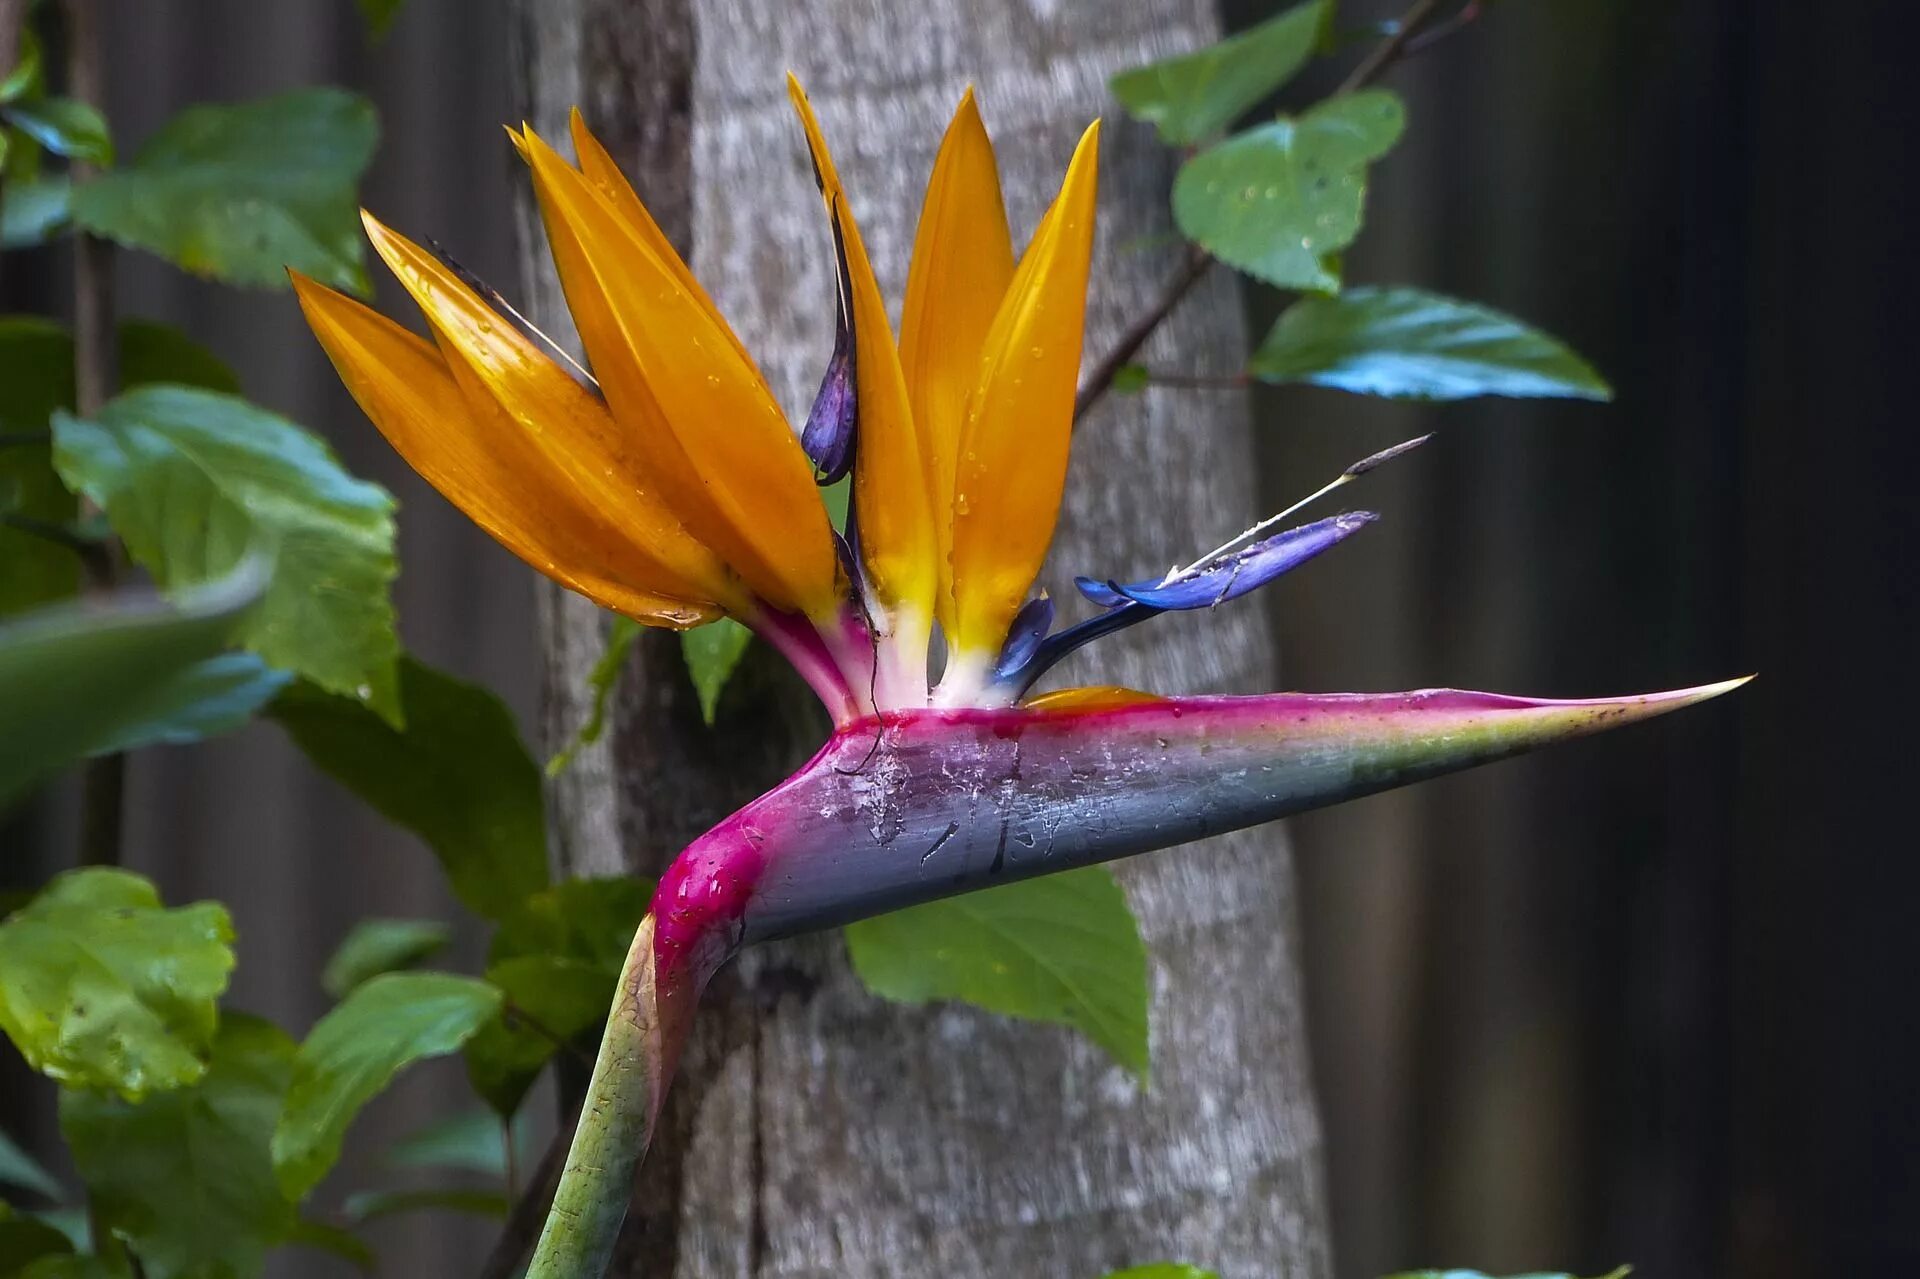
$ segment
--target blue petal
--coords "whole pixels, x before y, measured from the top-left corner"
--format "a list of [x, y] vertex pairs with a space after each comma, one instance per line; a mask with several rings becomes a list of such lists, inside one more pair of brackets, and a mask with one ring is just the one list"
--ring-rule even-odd
[[1008, 635], [996, 665], [996, 672], [1004, 676], [1021, 670], [1032, 658], [1051, 629], [1056, 608], [1048, 596], [1042, 595], [1026, 602], [1017, 613], [1010, 626]]
[[1357, 510], [1287, 530], [1220, 557], [1196, 573], [1170, 582], [1162, 578], [1123, 584], [1115, 582], [1099, 583], [1077, 578], [1081, 590], [1094, 603], [1109, 607], [1128, 600], [1160, 610], [1180, 610], [1209, 607], [1244, 595], [1327, 550], [1378, 518], [1371, 512]]

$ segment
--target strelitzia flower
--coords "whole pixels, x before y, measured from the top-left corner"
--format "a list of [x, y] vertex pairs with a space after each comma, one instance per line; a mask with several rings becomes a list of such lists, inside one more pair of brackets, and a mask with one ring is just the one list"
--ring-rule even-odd
[[[1096, 614], [1055, 632], [1053, 601], [1034, 592], [1066, 482], [1094, 222], [1099, 124], [1085, 130], [1051, 206], [1016, 256], [989, 139], [969, 91], [937, 151], [911, 259], [897, 339], [855, 217], [814, 112], [789, 81], [827, 217], [836, 270], [832, 353], [809, 419], [796, 432], [741, 342], [576, 111], [571, 164], [529, 127], [512, 135], [530, 169], [558, 271], [592, 374], [551, 353], [513, 313], [439, 257], [367, 216], [369, 237], [426, 316], [426, 339], [301, 276], [294, 283], [312, 327], [362, 408], [416, 469], [505, 546], [563, 585], [643, 623], [679, 628], [732, 616], [776, 646], [821, 698], [836, 725], [821, 753], [785, 782], [701, 837], [670, 865], [637, 939], [559, 1200], [532, 1274], [599, 1274], [695, 1000], [713, 971], [743, 946], [986, 886], [1173, 845], [1673, 710], [1725, 692], [1734, 683], [1599, 701], [1552, 701], [1467, 692], [1167, 698], [1106, 686], [1033, 694], [1035, 682], [1085, 642], [1163, 614], [1220, 607], [1337, 546], [1376, 518], [1361, 510], [1275, 531], [1279, 517], [1163, 576], [1123, 581], [1109, 564], [1078, 582]], [[851, 513], [844, 534], [832, 528], [818, 485], [852, 475]]]

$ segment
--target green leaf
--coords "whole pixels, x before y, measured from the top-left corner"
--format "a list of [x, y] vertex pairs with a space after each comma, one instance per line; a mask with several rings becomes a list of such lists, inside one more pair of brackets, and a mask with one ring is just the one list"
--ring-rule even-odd
[[1116, 371], [1109, 388], [1116, 394], [1133, 394], [1143, 390], [1151, 383], [1151, 374], [1145, 366], [1137, 363], [1127, 363]]
[[[417, 1167], [476, 1173], [503, 1179], [507, 1172], [506, 1144], [501, 1117], [489, 1110], [470, 1110], [414, 1131], [388, 1149], [383, 1157], [388, 1164], [399, 1167]], [[518, 1158], [523, 1158], [531, 1139], [530, 1116], [522, 1115], [511, 1124], [512, 1138]]]
[[1362, 394], [1433, 400], [1479, 396], [1610, 398], [1609, 387], [1585, 361], [1555, 339], [1497, 310], [1409, 288], [1354, 288], [1334, 297], [1306, 297], [1287, 308], [1249, 362], [1248, 372], [1269, 382], [1304, 382]]
[[288, 1086], [296, 1046], [282, 1030], [259, 1019], [229, 1012], [222, 1021], [205, 1076], [196, 1085], [158, 1094], [134, 1105], [99, 1092], [64, 1091], [60, 1108], [61, 1126], [97, 1215], [133, 1247], [148, 1278], [255, 1275], [268, 1249], [288, 1236], [295, 1223], [294, 1209], [275, 1183], [269, 1145]]
[[632, 877], [568, 880], [535, 895], [504, 921], [491, 946], [487, 978], [504, 992], [509, 1006], [466, 1047], [468, 1075], [476, 1090], [499, 1114], [512, 1114], [539, 1073], [563, 1042], [573, 1042], [603, 1027], [631, 941], [651, 899], [652, 884]]
[[589, 717], [567, 745], [550, 758], [546, 766], [546, 774], [549, 778], [557, 776], [566, 769], [581, 750], [599, 740], [603, 732], [609, 703], [628, 654], [644, 629], [641, 624], [627, 617], [616, 615], [611, 619], [605, 648], [588, 676], [593, 696]]
[[378, 127], [374, 108], [365, 99], [338, 89], [317, 87], [241, 104], [195, 106], [178, 114], [147, 142], [131, 164], [82, 185], [73, 193], [74, 220], [86, 230], [159, 255], [191, 272], [236, 284], [285, 287], [288, 266], [336, 287], [366, 293], [361, 230], [356, 213], [357, 185], [377, 145]]
[[274, 548], [277, 568], [263, 604], [241, 629], [237, 639], [272, 665], [296, 672], [333, 692], [351, 692], [393, 723], [399, 721], [398, 652], [389, 587], [395, 574], [393, 500], [381, 487], [351, 478], [323, 442], [294, 423], [235, 397], [185, 387], [153, 386], [127, 392], [107, 404], [92, 422], [56, 413], [54, 464], [66, 482], [98, 503], [132, 555], [165, 589], [189, 585], [228, 571], [256, 537]]
[[371, 38], [375, 40], [383, 39], [388, 33], [404, 6], [405, 0], [358, 0], [359, 8], [367, 24]]
[[1172, 191], [1175, 218], [1183, 232], [1221, 260], [1266, 282], [1285, 287], [1332, 293], [1340, 284], [1337, 265], [1327, 260], [1352, 242], [1361, 226], [1368, 165], [1391, 149], [1404, 128], [1404, 112], [1398, 98], [1385, 90], [1369, 90], [1332, 98], [1296, 118], [1282, 118], [1238, 134], [1196, 156], [1181, 169]]
[[499, 1016], [480, 1029], [464, 1049], [468, 1076], [476, 1092], [501, 1116], [512, 1116], [539, 1074], [559, 1048], [604, 1025], [616, 991], [618, 977], [583, 961], [552, 956], [528, 956], [500, 961], [487, 967], [486, 980], [501, 992], [506, 1002]]
[[0, 249], [20, 249], [45, 244], [66, 227], [71, 219], [70, 203], [72, 187], [71, 179], [63, 174], [30, 179], [8, 180], [0, 194]]
[[204, 1075], [217, 1021], [216, 1000], [225, 989], [234, 963], [231, 925], [225, 908], [210, 902], [165, 909], [151, 882], [118, 869], [85, 868], [58, 876], [27, 906], [0, 923], [0, 1026], [33, 1068], [69, 1086], [111, 1089], [134, 1101], [148, 1092], [190, 1085]]
[[1221, 131], [1291, 79], [1312, 57], [1330, 6], [1326, 0], [1309, 0], [1234, 36], [1197, 51], [1154, 62], [1113, 76], [1109, 87], [1127, 114], [1156, 126], [1162, 141], [1175, 146], [1197, 144]]
[[33, 1192], [47, 1199], [57, 1201], [63, 1196], [62, 1188], [54, 1178], [4, 1133], [0, 1131], [0, 1185], [8, 1185]]
[[16, 1216], [6, 1203], [0, 1201], [0, 1276], [14, 1277], [32, 1263], [42, 1258], [72, 1255], [72, 1242], [59, 1230], [33, 1218]]
[[[67, 527], [76, 517], [78, 505], [54, 468], [52, 442], [27, 442], [28, 437], [47, 432], [55, 410], [72, 407], [74, 391], [72, 341], [62, 327], [38, 317], [0, 317], [0, 433], [18, 440], [0, 445], [0, 514], [22, 517], [43, 526]], [[72, 595], [78, 588], [79, 560], [71, 549], [25, 531], [0, 526], [0, 615]], [[121, 374], [124, 385], [161, 380], [231, 388], [234, 377], [213, 356], [168, 326], [137, 320], [122, 323], [119, 333]], [[11, 209], [19, 185], [9, 182], [1, 192]]]
[[715, 721], [720, 694], [750, 645], [753, 632], [729, 617], [681, 632], [682, 653], [697, 693], [705, 722], [711, 726]]
[[296, 1222], [283, 1241], [287, 1245], [307, 1248], [328, 1253], [344, 1260], [366, 1274], [373, 1274], [377, 1268], [377, 1258], [371, 1248], [348, 1230], [321, 1221], [302, 1219]]
[[268, 667], [258, 656], [248, 653], [225, 653], [192, 665], [128, 703], [126, 709], [138, 714], [90, 752], [94, 755], [134, 750], [145, 746], [190, 744], [243, 726], [289, 682], [292, 676]]
[[855, 971], [871, 991], [888, 999], [913, 1004], [956, 998], [1002, 1014], [1069, 1025], [1082, 1031], [1143, 1080], [1149, 1069], [1147, 955], [1121, 887], [1104, 867], [1091, 867], [1009, 884], [916, 907], [848, 926], [845, 930]]
[[317, 1023], [295, 1058], [291, 1085], [272, 1142], [273, 1167], [284, 1195], [295, 1201], [311, 1190], [337, 1161], [346, 1130], [362, 1106], [384, 1089], [403, 1068], [416, 1061], [455, 1052], [500, 1008], [501, 996], [493, 987], [475, 979], [441, 973], [397, 973], [378, 976], [359, 987]]
[[0, 81], [0, 104], [9, 103], [38, 91], [43, 81], [42, 66], [42, 47], [32, 26], [23, 24], [19, 30], [18, 50], [15, 64]]
[[1135, 1267], [1109, 1274], [1105, 1279], [1219, 1279], [1217, 1273], [1186, 1264], [1162, 1262]]
[[13, 102], [0, 111], [8, 123], [52, 153], [78, 161], [102, 166], [111, 164], [114, 152], [106, 120], [93, 105], [69, 98], [49, 97], [30, 102]]
[[290, 686], [268, 711], [315, 764], [386, 817], [422, 838], [440, 861], [458, 898], [482, 916], [498, 919], [548, 883], [541, 773], [521, 742], [510, 711], [491, 693], [406, 657], [399, 664], [399, 702], [406, 727], [396, 729], [351, 698], [331, 696], [303, 682]]
[[0, 806], [64, 764], [131, 738], [153, 738], [157, 721], [178, 723], [184, 704], [170, 699], [202, 687], [182, 676], [218, 652], [265, 589], [265, 567], [251, 559], [227, 579], [192, 592], [170, 606], [145, 591], [127, 591], [101, 600], [50, 606], [0, 625]]
[[344, 1213], [349, 1221], [358, 1224], [405, 1212], [424, 1211], [445, 1211], [501, 1219], [507, 1216], [511, 1205], [503, 1193], [495, 1191], [449, 1188], [431, 1189], [374, 1190], [355, 1193], [347, 1198], [343, 1206]]
[[336, 1000], [343, 998], [353, 989], [382, 974], [412, 968], [444, 948], [452, 939], [452, 929], [446, 924], [435, 920], [374, 918], [358, 922], [328, 960], [321, 977], [322, 987]]
[[142, 319], [131, 319], [121, 322], [118, 333], [119, 375], [123, 388], [160, 384], [184, 385], [234, 395], [241, 391], [237, 375], [209, 350], [172, 326]]
[[6, 1279], [132, 1279], [132, 1270], [127, 1266], [124, 1256], [117, 1254], [111, 1258], [88, 1254], [65, 1254], [42, 1257]]

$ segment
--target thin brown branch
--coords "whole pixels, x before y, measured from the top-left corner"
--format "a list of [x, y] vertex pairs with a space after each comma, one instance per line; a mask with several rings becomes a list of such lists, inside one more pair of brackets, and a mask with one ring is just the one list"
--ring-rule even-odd
[[1448, 19], [1434, 24], [1418, 36], [1407, 41], [1403, 48], [1402, 56], [1408, 58], [1414, 57], [1462, 31], [1480, 18], [1486, 10], [1483, 0], [1470, 0], [1463, 7]]
[[[82, 233], [74, 239], [73, 304], [76, 409], [81, 416], [93, 416], [111, 396], [117, 380], [117, 336], [114, 299], [114, 263], [111, 243]], [[85, 865], [113, 865], [121, 859], [126, 762], [123, 754], [98, 757], [87, 764], [83, 782], [80, 860]], [[105, 74], [99, 0], [65, 0], [68, 43], [67, 95], [105, 112]], [[122, 548], [110, 539], [88, 563], [90, 588], [96, 592], [110, 591], [117, 582]], [[93, 174], [93, 166], [75, 162], [72, 176], [80, 182]], [[82, 501], [83, 516], [95, 513], [90, 503]]]
[[516, 1199], [493, 1248], [479, 1273], [480, 1279], [513, 1279], [540, 1232], [553, 1201], [571, 1141], [577, 1115], [562, 1124], [532, 1172], [524, 1192]]
[[1334, 96], [1354, 92], [1371, 84], [1401, 57], [1408, 49], [1408, 44], [1432, 17], [1439, 4], [1439, 0], [1415, 0], [1395, 24], [1392, 34], [1372, 49], [1337, 88]]
[[1153, 304], [1120, 337], [1082, 383], [1076, 396], [1074, 419], [1076, 425], [1106, 393], [1121, 370], [1128, 365], [1150, 337], [1205, 275], [1216, 259], [1197, 246], [1191, 246], [1186, 261]]

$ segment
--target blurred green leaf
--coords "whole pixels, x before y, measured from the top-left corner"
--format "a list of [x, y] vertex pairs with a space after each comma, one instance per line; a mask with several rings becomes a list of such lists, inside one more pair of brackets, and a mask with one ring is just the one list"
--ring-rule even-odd
[[203, 346], [172, 326], [138, 318], [121, 321], [118, 334], [120, 384], [126, 389], [153, 384], [182, 385], [235, 395], [240, 391], [240, 381], [232, 369]]
[[0, 249], [20, 249], [45, 244], [70, 223], [71, 180], [63, 174], [30, 179], [8, 180], [0, 194]]
[[[54, 468], [50, 421], [56, 410], [72, 408], [74, 388], [72, 341], [62, 327], [38, 317], [0, 317], [0, 434], [12, 442], [0, 443], [0, 516], [21, 517], [41, 527], [67, 527], [77, 516], [77, 503]], [[234, 375], [207, 351], [168, 326], [131, 319], [119, 327], [119, 356], [123, 386], [166, 381], [233, 390]], [[0, 615], [74, 594], [78, 587], [79, 561], [72, 549], [22, 529], [0, 526]], [[10, 182], [0, 193], [11, 203], [18, 186]]]
[[307, 1248], [328, 1253], [341, 1259], [367, 1275], [377, 1271], [377, 1258], [371, 1248], [348, 1230], [320, 1221], [300, 1218], [282, 1241], [287, 1245]]
[[651, 901], [652, 884], [632, 877], [567, 880], [536, 894], [503, 923], [490, 948], [487, 979], [504, 991], [509, 1006], [470, 1042], [466, 1050], [469, 1078], [476, 1090], [499, 1114], [512, 1114], [539, 1073], [563, 1043], [578, 1042], [603, 1027], [632, 938]]
[[1385, 90], [1369, 90], [1332, 98], [1296, 118], [1283, 118], [1245, 131], [1202, 152], [1182, 167], [1172, 191], [1175, 218], [1184, 233], [1223, 261], [1262, 280], [1283, 287], [1332, 293], [1340, 287], [1337, 266], [1328, 259], [1351, 243], [1361, 227], [1368, 165], [1391, 149], [1404, 128], [1404, 111], [1397, 97]]
[[161, 127], [130, 164], [82, 185], [73, 194], [73, 218], [86, 230], [159, 255], [193, 273], [237, 284], [286, 287], [285, 268], [290, 266], [336, 287], [366, 293], [361, 231], [357, 217], [357, 185], [373, 153], [379, 133], [374, 109], [365, 99], [338, 89], [315, 87], [247, 103], [190, 107]]
[[[477, 1173], [501, 1179], [507, 1175], [506, 1141], [501, 1118], [491, 1110], [470, 1110], [416, 1130], [390, 1147], [384, 1155], [385, 1162], [396, 1167], [415, 1167]], [[524, 1114], [510, 1126], [517, 1158], [524, 1158], [529, 1143], [531, 1125]]]
[[582, 749], [598, 741], [604, 731], [607, 709], [627, 656], [644, 629], [641, 624], [627, 617], [616, 615], [611, 620], [604, 649], [589, 675], [589, 683], [593, 696], [589, 717], [565, 747], [550, 758], [546, 766], [546, 776], [556, 777], [567, 768]]
[[750, 646], [753, 632], [730, 617], [681, 632], [682, 653], [700, 703], [703, 718], [708, 725], [714, 724], [721, 693]]
[[110, 1089], [133, 1101], [150, 1091], [178, 1088], [201, 1079], [217, 1024], [216, 1001], [226, 987], [234, 962], [231, 925], [225, 908], [210, 901], [167, 910], [151, 882], [118, 869], [84, 868], [59, 875], [28, 905], [0, 923], [0, 1026], [33, 1068], [69, 1086]]
[[1144, 390], [1151, 382], [1150, 371], [1144, 366], [1137, 363], [1128, 363], [1117, 369], [1109, 388], [1116, 394], [1132, 394]]
[[73, 1251], [73, 1244], [61, 1231], [33, 1218], [16, 1216], [7, 1204], [0, 1202], [0, 1276], [14, 1277], [37, 1259], [70, 1255]]
[[18, 51], [14, 65], [0, 81], [0, 104], [9, 103], [38, 91], [42, 83], [43, 49], [33, 28], [23, 23], [19, 31]]
[[397, 730], [354, 699], [329, 695], [304, 682], [291, 685], [268, 710], [313, 763], [389, 819], [418, 835], [437, 856], [459, 900], [483, 916], [498, 919], [548, 883], [541, 774], [520, 739], [510, 711], [491, 693], [404, 656], [399, 663], [399, 703], [406, 727]]
[[1067, 1025], [1080, 1029], [1143, 1081], [1149, 1069], [1147, 964], [1145, 948], [1121, 888], [1105, 867], [1091, 867], [1017, 882], [916, 907], [850, 925], [845, 929], [853, 966], [870, 991], [894, 1001], [917, 1004], [940, 999], [959, 999], [1000, 1014]]
[[6, 1279], [133, 1279], [132, 1272], [123, 1255], [105, 1257], [91, 1254], [45, 1255]]
[[78, 161], [102, 166], [112, 164], [114, 152], [106, 120], [102, 114], [90, 104], [69, 98], [49, 97], [30, 101], [17, 101], [0, 108], [0, 113], [11, 126], [30, 137], [49, 152]]
[[1215, 1272], [1184, 1264], [1174, 1263], [1154, 1263], [1111, 1273], [1104, 1279], [1220, 1279]]
[[57, 1181], [4, 1133], [0, 1131], [0, 1185], [8, 1185], [33, 1192], [49, 1200], [59, 1200], [64, 1192]]
[[265, 589], [266, 567], [259, 560], [249, 560], [227, 578], [166, 603], [146, 591], [127, 591], [105, 599], [51, 606], [0, 624], [0, 806], [63, 765], [121, 742], [155, 739], [193, 713], [191, 700], [207, 691], [198, 666], [219, 653]]
[[125, 708], [140, 715], [90, 752], [95, 755], [132, 750], [151, 745], [180, 745], [198, 741], [242, 727], [289, 682], [292, 676], [269, 667], [252, 653], [224, 653], [192, 665], [162, 683], [154, 685]]
[[450, 944], [453, 930], [441, 921], [415, 919], [369, 918], [356, 923], [326, 963], [321, 979], [324, 991], [337, 1000], [345, 997], [350, 991], [380, 974], [412, 968]]
[[362, 1106], [383, 1090], [404, 1067], [420, 1060], [455, 1052], [500, 1009], [501, 994], [485, 982], [449, 973], [392, 973], [373, 978], [356, 989], [316, 1024], [295, 1057], [292, 1081], [272, 1141], [273, 1164], [281, 1189], [289, 1199], [300, 1199], [317, 1184], [338, 1159], [345, 1132]]
[[1129, 115], [1155, 125], [1162, 141], [1175, 146], [1200, 143], [1222, 130], [1289, 81], [1313, 56], [1330, 7], [1328, 0], [1311, 0], [1208, 47], [1122, 72], [1110, 79], [1110, 90]]
[[1610, 398], [1610, 389], [1588, 364], [1557, 340], [1498, 310], [1409, 288], [1355, 288], [1333, 297], [1306, 297], [1287, 308], [1248, 363], [1248, 372], [1265, 381], [1310, 383], [1362, 394], [1430, 400], [1480, 396]]
[[448, 1211], [471, 1215], [503, 1219], [508, 1215], [510, 1205], [504, 1194], [494, 1191], [448, 1188], [444, 1189], [412, 1189], [363, 1191], [348, 1196], [342, 1208], [347, 1219], [358, 1224], [401, 1213], [419, 1211]]
[[61, 1096], [61, 1127], [99, 1219], [133, 1246], [149, 1279], [257, 1274], [268, 1249], [288, 1236], [295, 1223], [294, 1209], [275, 1183], [269, 1145], [288, 1086], [296, 1045], [282, 1030], [259, 1019], [229, 1012], [223, 1017], [205, 1076], [195, 1085], [155, 1095], [135, 1105], [98, 1092], [67, 1090]]
[[358, 0], [358, 6], [367, 24], [370, 36], [376, 40], [385, 38], [404, 6], [405, 0]]
[[275, 549], [276, 572], [261, 607], [242, 626], [236, 639], [271, 664], [304, 676], [332, 692], [351, 693], [391, 722], [399, 722], [398, 645], [389, 588], [395, 574], [393, 500], [382, 488], [350, 477], [322, 440], [286, 419], [232, 396], [179, 386], [152, 386], [126, 392], [107, 404], [92, 421], [56, 413], [54, 463], [66, 483], [99, 503], [131, 554], [165, 589], [189, 585], [228, 571], [257, 536]]

